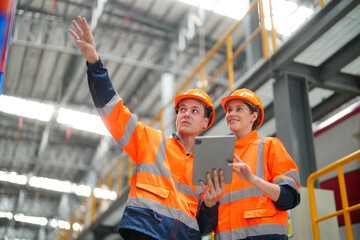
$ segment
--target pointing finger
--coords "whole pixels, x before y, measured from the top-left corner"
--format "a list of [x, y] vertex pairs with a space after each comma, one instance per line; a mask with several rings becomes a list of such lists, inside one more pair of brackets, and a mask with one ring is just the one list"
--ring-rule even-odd
[[238, 162], [242, 163], [243, 162], [235, 153], [234, 156]]

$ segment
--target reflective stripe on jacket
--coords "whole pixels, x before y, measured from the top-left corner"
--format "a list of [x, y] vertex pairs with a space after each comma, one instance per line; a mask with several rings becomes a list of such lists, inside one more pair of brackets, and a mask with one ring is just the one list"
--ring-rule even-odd
[[[287, 238], [288, 222], [287, 211], [283, 211], [277, 208], [272, 200], [254, 186], [234, 174], [232, 183], [226, 186], [226, 190], [220, 201], [218, 225], [216, 231], [215, 239], [227, 240], [244, 239], [251, 237], [255, 239], [261, 239], [265, 237], [274, 236], [270, 239], [282, 239]], [[256, 131], [252, 131], [251, 133], [236, 141], [235, 146], [235, 154], [245, 163], [249, 165], [254, 175], [267, 181], [280, 185], [286, 185], [292, 188], [300, 194], [299, 172], [295, 163], [286, 151], [282, 143], [276, 138], [259, 138]]]
[[199, 197], [203, 192], [201, 187], [192, 185], [192, 173], [193, 155], [187, 156], [184, 148], [180, 141], [172, 137], [168, 138], [164, 136], [162, 132], [151, 128], [140, 122], [136, 118], [123, 103], [122, 100], [113, 88], [106, 70], [100, 61], [88, 67], [88, 77], [90, 90], [97, 109], [103, 121], [111, 134], [118, 143], [135, 162], [131, 185], [126, 207], [118, 230], [122, 235], [126, 235], [126, 229], [130, 229], [144, 233], [156, 239], [201, 239], [196, 216], [198, 205]]

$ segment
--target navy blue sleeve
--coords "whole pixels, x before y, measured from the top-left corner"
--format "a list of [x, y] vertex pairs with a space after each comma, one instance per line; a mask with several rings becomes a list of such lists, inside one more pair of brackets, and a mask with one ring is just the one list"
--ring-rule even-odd
[[216, 227], [218, 222], [218, 207], [220, 203], [218, 202], [217, 201], [216, 205], [210, 208], [206, 207], [204, 201], [201, 201], [198, 208], [197, 215], [197, 220], [199, 225], [200, 233], [201, 235], [205, 235], [210, 233], [215, 230]]
[[116, 93], [110, 80], [107, 69], [104, 66], [100, 58], [99, 61], [91, 65], [87, 62], [87, 68], [88, 66], [87, 73], [88, 81], [90, 92], [96, 107], [101, 108], [105, 106], [114, 96]]
[[283, 211], [291, 209], [297, 206], [300, 202], [300, 194], [294, 189], [288, 185], [280, 185], [280, 194], [279, 199], [275, 202], [274, 203], [278, 209], [283, 210]]

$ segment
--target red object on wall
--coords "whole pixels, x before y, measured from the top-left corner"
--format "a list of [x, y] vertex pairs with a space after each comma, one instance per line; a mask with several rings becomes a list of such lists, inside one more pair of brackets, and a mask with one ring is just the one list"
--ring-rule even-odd
[[[360, 169], [344, 174], [347, 194], [349, 207], [360, 203]], [[337, 176], [336, 177], [320, 183], [320, 188], [323, 189], [333, 190], [335, 196], [336, 210], [342, 210], [342, 204], [340, 194], [340, 190]], [[350, 213], [352, 223], [360, 223], [360, 210], [357, 210]], [[344, 219], [342, 214], [338, 218], [338, 222], [339, 226], [344, 226]]]
[[1, 0], [0, 9], [0, 94], [2, 93], [4, 74], [6, 64], [6, 60], [8, 48], [10, 43], [10, 39], [15, 9], [16, 4], [16, 0]]

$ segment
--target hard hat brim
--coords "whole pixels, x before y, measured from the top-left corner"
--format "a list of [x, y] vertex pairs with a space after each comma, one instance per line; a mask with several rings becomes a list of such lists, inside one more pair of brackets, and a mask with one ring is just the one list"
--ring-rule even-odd
[[176, 97], [175, 98], [174, 105], [175, 105], [174, 107], [175, 111], [178, 107], [179, 102], [185, 99], [195, 99], [200, 101], [206, 105], [207, 106], [213, 109], [214, 111], [213, 107], [208, 105], [204, 100], [205, 99], [199, 96], [193, 95], [182, 94], [184, 95], [180, 95]]

